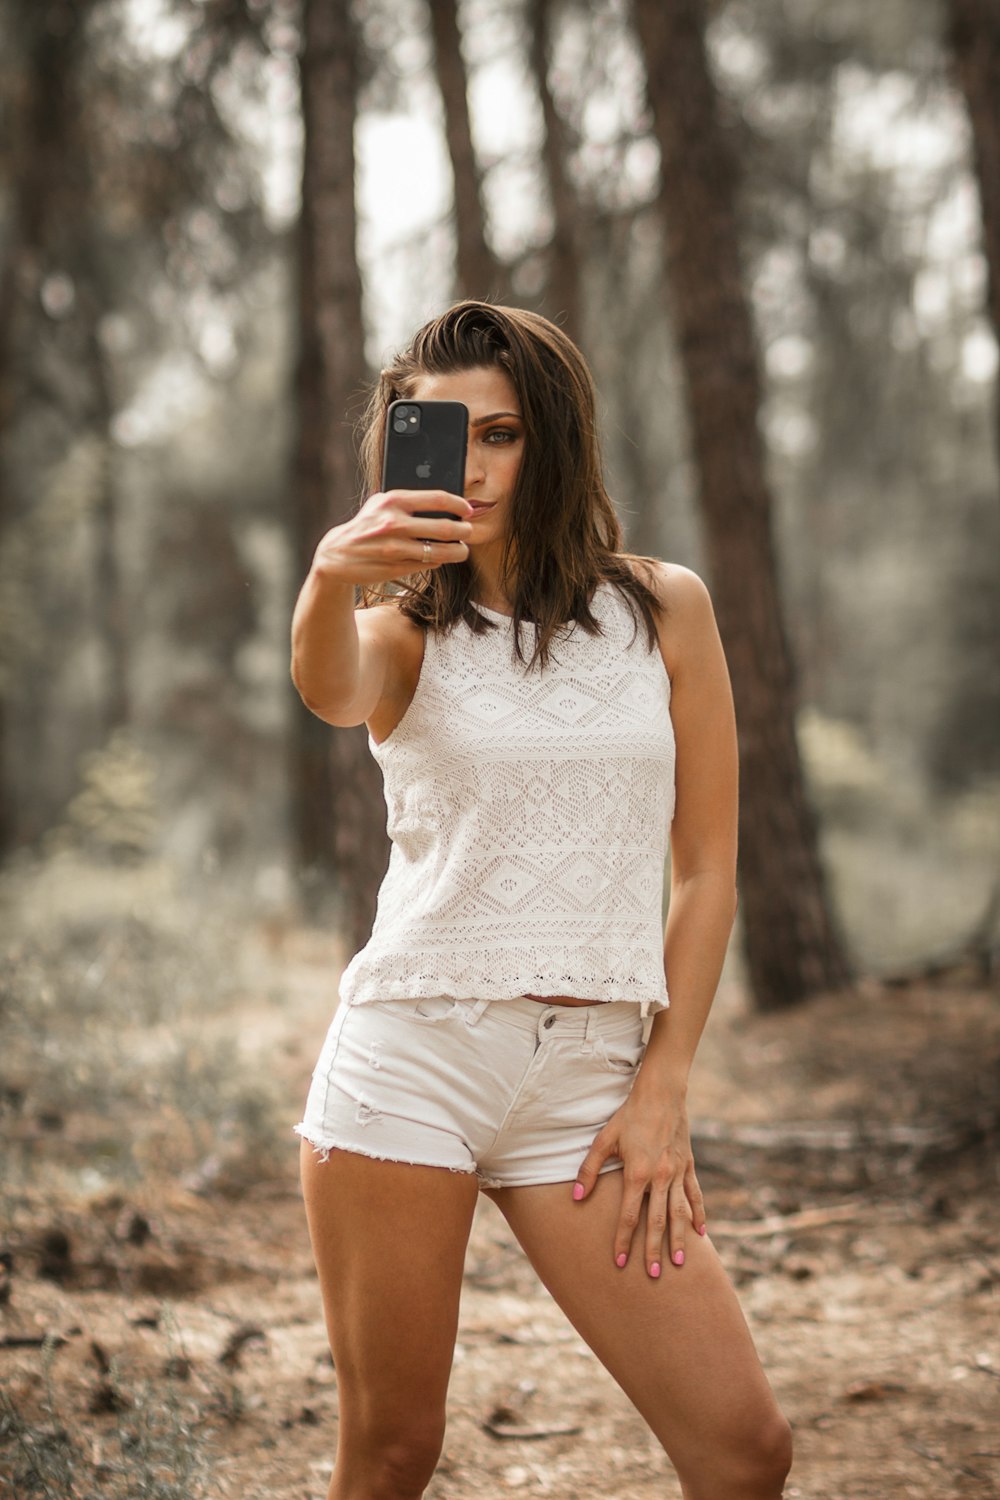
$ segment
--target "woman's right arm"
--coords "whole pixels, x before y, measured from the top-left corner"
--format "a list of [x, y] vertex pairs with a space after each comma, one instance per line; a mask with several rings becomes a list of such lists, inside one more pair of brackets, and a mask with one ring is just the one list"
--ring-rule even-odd
[[[319, 542], [308, 574], [299, 593], [292, 620], [292, 679], [305, 705], [325, 722], [342, 727], [357, 725], [371, 717], [384, 694], [391, 641], [383, 609], [355, 609], [355, 585], [386, 581], [468, 558], [470, 504], [461, 497], [444, 492], [395, 490], [371, 496], [351, 520], [329, 530]], [[413, 516], [416, 509], [450, 510], [455, 520], [435, 520]], [[424, 564], [423, 537], [433, 540], [431, 558]]]

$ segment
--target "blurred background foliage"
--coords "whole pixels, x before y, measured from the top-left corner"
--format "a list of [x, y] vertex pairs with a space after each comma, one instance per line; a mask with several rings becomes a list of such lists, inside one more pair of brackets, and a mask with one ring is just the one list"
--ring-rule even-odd
[[[294, 460], [300, 440], [302, 97], [305, 8], [288, 0], [0, 0], [0, 619], [0, 795], [7, 869], [28, 871], [41, 858], [166, 864], [182, 882], [223, 876], [264, 907], [294, 900], [295, 699], [288, 680], [288, 617], [302, 571]], [[1000, 868], [1000, 511], [997, 474], [997, 359], [969, 103], [955, 77], [952, 8], [936, 1], [715, 0], [706, 36], [726, 140], [738, 164], [740, 247], [764, 375], [762, 415], [782, 601], [798, 685], [798, 740], [838, 915], [857, 960], [876, 971], [933, 957], [993, 920]], [[447, 7], [418, 0], [356, 0], [349, 15], [357, 56], [355, 193], [364, 354], [371, 373], [410, 330], [467, 287], [470, 183], [481, 230], [478, 252], [506, 298], [565, 319], [596, 371], [609, 480], [631, 547], [707, 571], [665, 257], [659, 163], [641, 47], [625, 0], [462, 0], [457, 37], [474, 154], [463, 184], [449, 149]], [[329, 495], [327, 525], [347, 516], [358, 495]]]

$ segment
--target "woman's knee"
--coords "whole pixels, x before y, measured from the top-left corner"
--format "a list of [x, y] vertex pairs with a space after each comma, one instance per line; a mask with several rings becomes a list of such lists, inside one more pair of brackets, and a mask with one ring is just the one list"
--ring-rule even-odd
[[792, 1436], [790, 1424], [780, 1411], [776, 1411], [772, 1416], [759, 1424], [752, 1435], [747, 1434], [740, 1445], [740, 1451], [734, 1455], [737, 1483], [743, 1485], [743, 1489], [732, 1492], [746, 1495], [750, 1500], [777, 1500], [782, 1495], [784, 1484], [792, 1464]]
[[762, 1430], [758, 1441], [756, 1459], [769, 1480], [777, 1485], [775, 1493], [780, 1495], [785, 1480], [792, 1466], [793, 1454], [793, 1439], [791, 1425], [782, 1413], [776, 1412], [773, 1418]]
[[777, 1410], [773, 1415], [741, 1433], [731, 1433], [725, 1442], [714, 1445], [711, 1453], [700, 1455], [682, 1476], [685, 1496], [690, 1500], [716, 1500], [719, 1495], [731, 1496], [735, 1500], [780, 1500], [786, 1479], [792, 1465], [792, 1430], [786, 1418]]
[[444, 1418], [436, 1414], [390, 1424], [382, 1422], [367, 1427], [363, 1433], [354, 1432], [354, 1441], [342, 1427], [337, 1465], [347, 1483], [344, 1495], [353, 1495], [352, 1483], [358, 1482], [358, 1494], [369, 1500], [419, 1500], [430, 1482], [441, 1454], [444, 1434]]
[[442, 1435], [419, 1433], [396, 1439], [382, 1450], [377, 1459], [377, 1468], [373, 1476], [376, 1482], [372, 1492], [373, 1500], [419, 1500], [433, 1477], [442, 1449]]

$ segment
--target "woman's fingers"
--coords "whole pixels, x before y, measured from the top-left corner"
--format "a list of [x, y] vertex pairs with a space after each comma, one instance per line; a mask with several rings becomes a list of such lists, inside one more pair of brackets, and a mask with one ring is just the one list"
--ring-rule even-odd
[[675, 1177], [671, 1183], [668, 1198], [668, 1219], [669, 1245], [671, 1262], [676, 1266], [683, 1266], [687, 1230], [692, 1221], [692, 1210], [681, 1178]]
[[616, 1265], [623, 1269], [628, 1260], [633, 1239], [640, 1220], [642, 1206], [649, 1180], [647, 1173], [631, 1171], [626, 1163], [623, 1173], [624, 1178], [622, 1199], [614, 1242], [613, 1252]]
[[693, 1163], [691, 1163], [685, 1176], [685, 1189], [688, 1201], [691, 1207], [693, 1228], [701, 1235], [707, 1233], [707, 1217], [704, 1200], [696, 1174]]
[[[672, 1264], [679, 1267], [683, 1265], [687, 1229], [692, 1220], [692, 1213], [681, 1176], [670, 1177], [665, 1170], [659, 1170], [647, 1179], [637, 1198], [641, 1208], [642, 1196], [647, 1196], [644, 1254], [647, 1273], [655, 1278], [660, 1277], [667, 1254]], [[630, 1197], [627, 1186], [625, 1198]], [[630, 1218], [632, 1211], [630, 1198]]]
[[[392, 490], [372, 498], [376, 512], [382, 516], [376, 532], [387, 540], [392, 539], [399, 543], [403, 560], [416, 562], [422, 569], [432, 569], [446, 562], [464, 561], [469, 555], [467, 541], [473, 531], [468, 520], [472, 507], [464, 498], [442, 491], [416, 491]], [[418, 511], [446, 513], [430, 516]], [[429, 553], [424, 543], [431, 545]]]
[[[612, 1251], [616, 1266], [620, 1269], [627, 1265], [631, 1249], [649, 1182], [649, 1173], [626, 1167], [622, 1171], [624, 1187]], [[585, 1157], [573, 1185], [573, 1196], [579, 1204], [590, 1193], [607, 1158], [618, 1156], [618, 1141], [600, 1131]], [[648, 1265], [661, 1257], [661, 1252], [649, 1258]], [[663, 1243], [663, 1228], [659, 1239]], [[652, 1239], [648, 1237], [648, 1244], [652, 1244]]]
[[646, 1268], [649, 1274], [655, 1278], [660, 1276], [665, 1254], [665, 1245], [668, 1217], [668, 1182], [654, 1180], [650, 1186], [648, 1197], [647, 1212], [645, 1254]]
[[[442, 491], [391, 490], [370, 495], [354, 517], [329, 531], [318, 544], [314, 562], [324, 573], [357, 583], [374, 583], [468, 559], [472, 527], [467, 518], [473, 510], [465, 498]], [[417, 515], [419, 510], [440, 512], [434, 517]]]
[[578, 1172], [572, 1191], [575, 1201], [583, 1201], [591, 1193], [603, 1164], [611, 1157], [623, 1158], [623, 1191], [612, 1251], [616, 1265], [623, 1269], [628, 1262], [645, 1200], [646, 1218], [642, 1248], [646, 1272], [655, 1279], [661, 1275], [667, 1259], [678, 1268], [684, 1265], [686, 1242], [690, 1227], [704, 1235], [706, 1222], [704, 1202], [690, 1155], [683, 1170], [678, 1170], [668, 1151], [654, 1158], [641, 1151], [633, 1156], [620, 1141], [611, 1121], [594, 1140]]
[[591, 1192], [599, 1174], [601, 1167], [608, 1158], [615, 1154], [615, 1145], [612, 1139], [601, 1130], [595, 1138], [578, 1172], [573, 1188], [573, 1199], [580, 1202]]
[[[393, 517], [404, 530], [412, 535], [419, 533], [445, 540], [471, 535], [471, 527], [468, 518], [473, 512], [472, 504], [463, 498], [443, 491], [417, 491], [391, 490], [373, 498], [379, 507]], [[428, 512], [438, 512], [431, 517]]]
[[[469, 548], [464, 540], [444, 541], [428, 538], [431, 549], [427, 554], [422, 539], [407, 544], [405, 556], [406, 560], [413, 558], [416, 565], [415, 570], [432, 569], [447, 563], [464, 561], [469, 555]], [[414, 545], [420, 545], [420, 554], [414, 552]]]
[[693, 1210], [689, 1191], [682, 1176], [670, 1176], [662, 1166], [652, 1173], [635, 1170], [630, 1174], [626, 1164], [623, 1196], [614, 1247], [615, 1263], [622, 1268], [629, 1258], [632, 1241], [641, 1216], [642, 1204], [646, 1199], [646, 1217], [643, 1249], [646, 1272], [655, 1279], [659, 1277], [668, 1258], [674, 1266], [682, 1267], [685, 1259], [686, 1241], [690, 1225], [702, 1233], [698, 1226], [705, 1222], [703, 1201], [695, 1179], [694, 1188], [698, 1204], [698, 1217]]

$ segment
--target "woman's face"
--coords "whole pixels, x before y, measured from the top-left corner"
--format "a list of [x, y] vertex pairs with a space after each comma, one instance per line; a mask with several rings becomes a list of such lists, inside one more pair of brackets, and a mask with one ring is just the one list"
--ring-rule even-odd
[[482, 550], [495, 543], [499, 555], [508, 526], [510, 504], [524, 452], [524, 429], [517, 397], [508, 375], [494, 367], [477, 367], [445, 375], [427, 374], [419, 377], [409, 395], [413, 400], [450, 400], [463, 402], [470, 410], [464, 496], [477, 508], [469, 518], [473, 529], [469, 544], [471, 556], [485, 561]]

